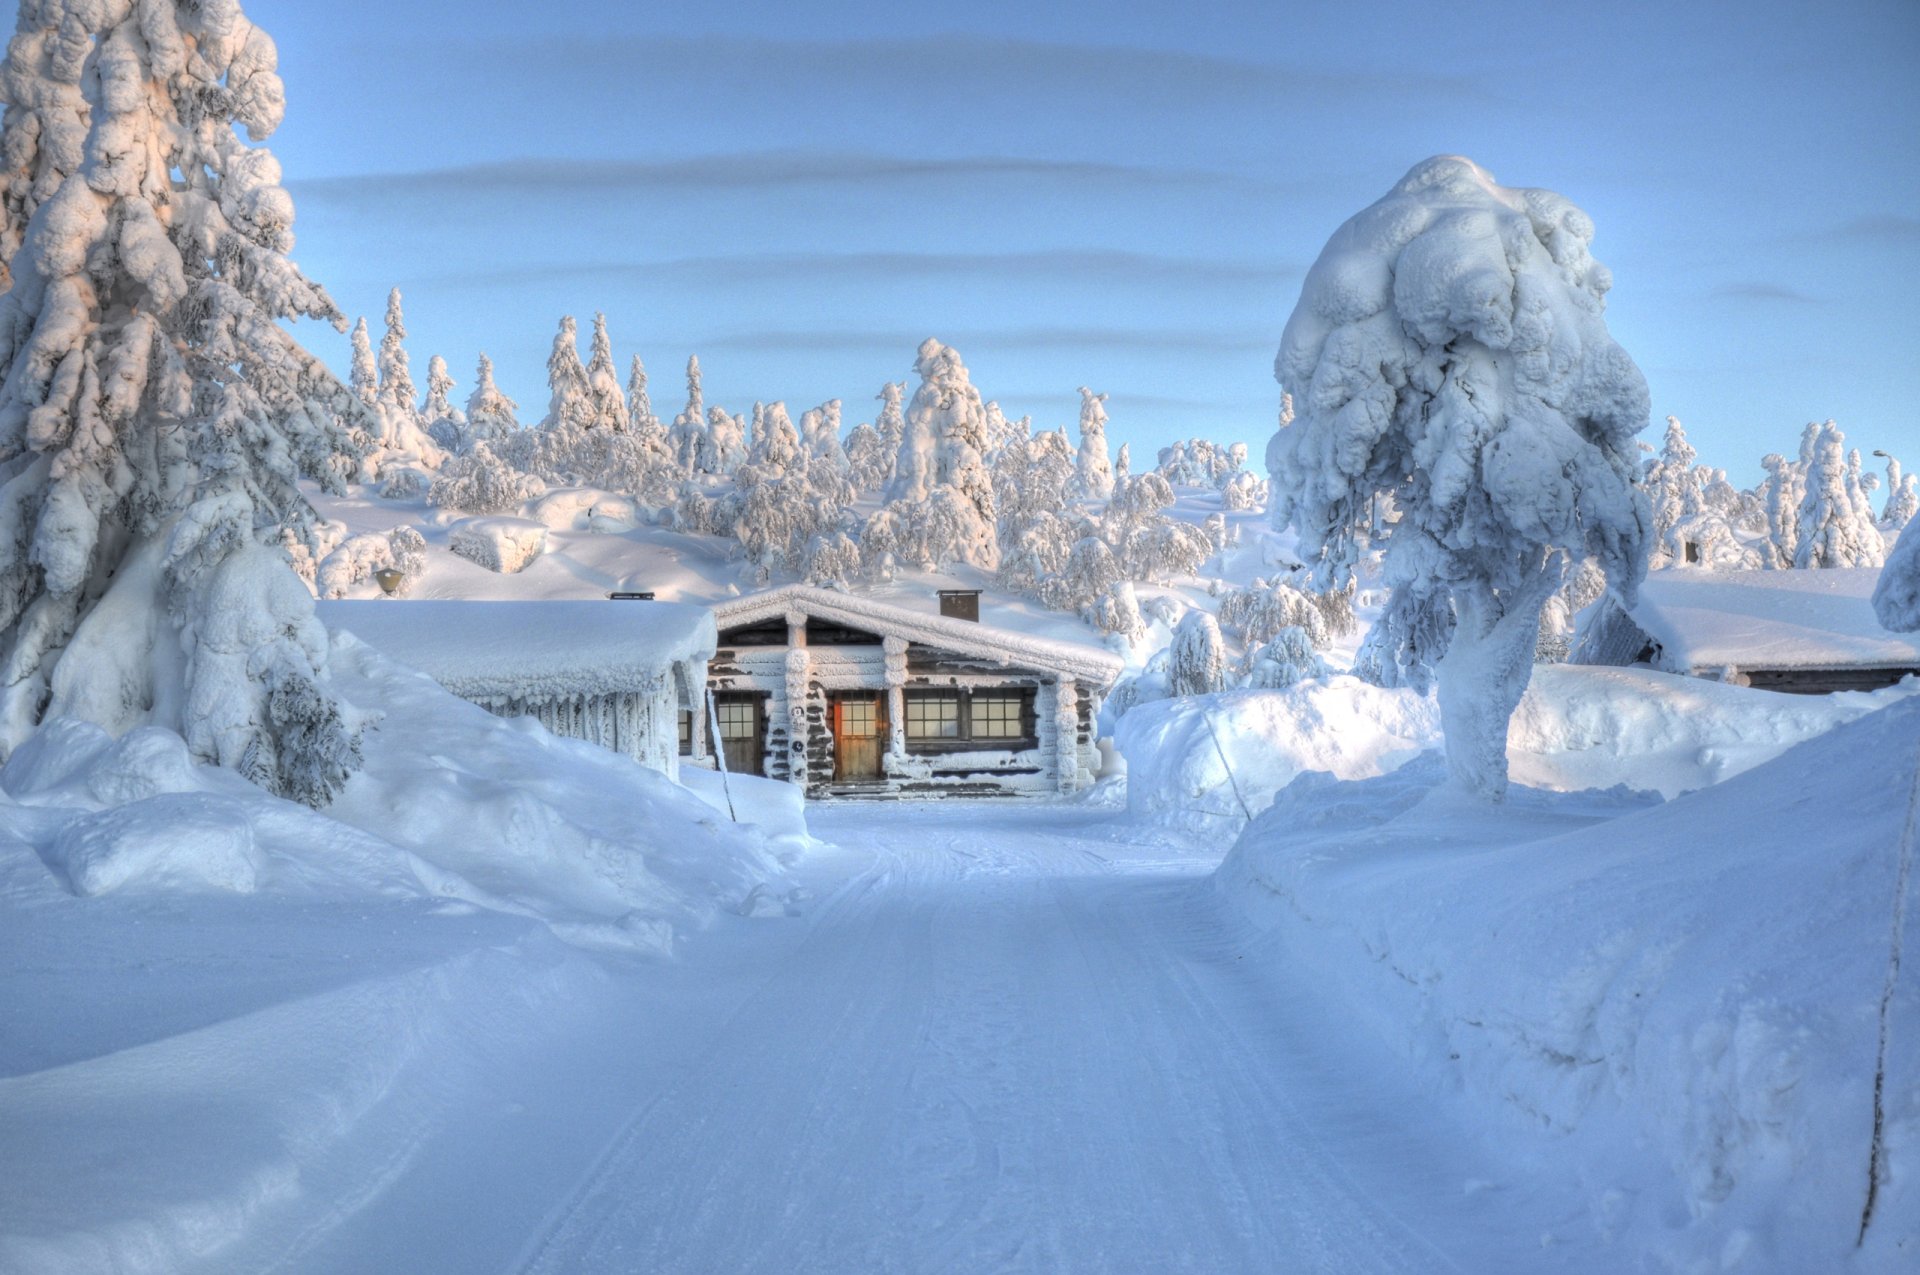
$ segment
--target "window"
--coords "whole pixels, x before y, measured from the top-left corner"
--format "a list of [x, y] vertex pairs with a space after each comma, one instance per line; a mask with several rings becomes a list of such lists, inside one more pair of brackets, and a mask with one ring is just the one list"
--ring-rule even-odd
[[680, 755], [685, 756], [690, 755], [692, 750], [692, 714], [690, 710], [683, 709], [678, 711], [678, 750]]
[[718, 722], [723, 740], [755, 738], [758, 734], [757, 705], [750, 700], [724, 700], [717, 703]]
[[971, 697], [971, 734], [974, 739], [1019, 739], [1025, 737], [1024, 706], [1025, 697], [1018, 692], [975, 692]]
[[957, 739], [961, 737], [960, 700], [956, 692], [910, 692], [905, 697], [907, 738], [914, 740]]
[[1033, 690], [995, 688], [976, 690], [908, 690], [905, 694], [906, 734], [910, 747], [920, 751], [963, 751], [975, 744], [991, 748], [1026, 748], [1035, 744]]

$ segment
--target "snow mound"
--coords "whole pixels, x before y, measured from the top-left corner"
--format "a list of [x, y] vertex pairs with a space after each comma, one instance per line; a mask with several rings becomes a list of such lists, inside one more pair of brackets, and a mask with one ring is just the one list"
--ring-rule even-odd
[[515, 575], [546, 550], [547, 525], [532, 520], [502, 516], [463, 519], [453, 524], [449, 533], [449, 547], [452, 552], [496, 573]]
[[[1207, 835], [1237, 832], [1302, 773], [1317, 772], [1352, 781], [1386, 774], [1442, 742], [1439, 709], [1431, 697], [1342, 676], [1271, 691], [1244, 691], [1150, 702], [1129, 710], [1116, 727], [1115, 743], [1127, 762], [1128, 803], [1133, 813], [1167, 826]], [[1512, 777], [1522, 785], [1559, 792], [1625, 786], [1670, 797], [1722, 781], [1775, 757], [1784, 750], [1920, 691], [1913, 681], [1879, 691], [1813, 696], [1790, 695], [1640, 669], [1540, 665], [1509, 725], [1508, 750]]]
[[[1517, 787], [1510, 809], [1487, 809], [1446, 789], [1434, 758], [1358, 784], [1315, 775], [1291, 787], [1242, 835], [1215, 880], [1253, 925], [1256, 943], [1334, 997], [1406, 1059], [1442, 1102], [1458, 1102], [1509, 1145], [1532, 1134], [1553, 1172], [1578, 1173], [1591, 1208], [1565, 1225], [1619, 1251], [1619, 1269], [1895, 1270], [1920, 1246], [1920, 1070], [1920, 973], [1888, 960], [1919, 879], [1903, 869], [1913, 852], [1920, 703], [1909, 699], [1834, 730], [1725, 783], [1644, 809], [1624, 793], [1553, 794]], [[1857, 1252], [1879, 1108], [1879, 1192], [1864, 1246]]]
[[256, 886], [258, 866], [254, 837], [245, 804], [231, 798], [191, 794], [161, 794], [77, 818], [60, 831], [45, 856], [77, 895], [94, 896], [132, 885], [151, 890], [219, 890], [250, 894]]
[[622, 533], [634, 530], [642, 521], [639, 507], [633, 498], [593, 488], [567, 488], [552, 491], [535, 501], [529, 512], [531, 519], [553, 531], [570, 532]]

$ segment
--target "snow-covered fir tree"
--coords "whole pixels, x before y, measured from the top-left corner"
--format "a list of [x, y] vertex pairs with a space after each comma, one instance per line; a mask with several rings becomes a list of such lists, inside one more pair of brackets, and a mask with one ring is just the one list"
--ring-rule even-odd
[[628, 428], [628, 406], [618, 379], [604, 313], [596, 313], [590, 347], [590, 359], [586, 368], [587, 400], [584, 424], [589, 428], [622, 431]]
[[494, 379], [492, 361], [483, 352], [478, 358], [474, 388], [468, 399], [465, 411], [469, 436], [474, 440], [497, 444], [519, 431], [520, 426], [516, 414], [519, 406], [498, 389]]
[[849, 461], [840, 439], [841, 421], [841, 400], [834, 399], [803, 413], [800, 428], [810, 465], [824, 465], [843, 475], [849, 468]]
[[407, 336], [404, 320], [402, 294], [397, 287], [390, 290], [385, 316], [385, 328], [378, 355], [378, 400], [382, 407], [398, 415], [414, 415], [416, 391], [410, 370], [409, 356], [404, 344]]
[[888, 500], [922, 507], [925, 525], [939, 529], [933, 540], [943, 546], [952, 541], [953, 558], [990, 571], [998, 561], [992, 483], [984, 461], [986, 408], [957, 351], [930, 337], [920, 348], [914, 370], [923, 378], [906, 412], [895, 475], [887, 492]]
[[1793, 564], [1796, 568], [1825, 568], [1881, 565], [1885, 554], [1884, 543], [1864, 496], [1851, 485], [1843, 435], [1830, 420], [1818, 428], [1804, 475], [1804, 486], [1796, 522], [1797, 530]]
[[660, 423], [654, 413], [648, 389], [648, 377], [640, 355], [636, 354], [632, 356], [626, 392], [628, 407], [628, 428], [638, 434], [651, 434], [660, 429]]
[[1469, 160], [1442, 156], [1419, 164], [1385, 198], [1342, 225], [1311, 270], [1283, 337], [1275, 374], [1300, 406], [1300, 418], [1275, 434], [1268, 450], [1275, 524], [1294, 526], [1325, 587], [1350, 583], [1377, 492], [1391, 492], [1402, 517], [1385, 531], [1385, 575], [1393, 591], [1373, 652], [1405, 667], [1436, 662], [1448, 761], [1456, 782], [1490, 799], [1505, 796], [1507, 725], [1530, 675], [1542, 609], [1561, 584], [1570, 558], [1595, 558], [1619, 592], [1631, 598], [1643, 572], [1649, 510], [1635, 483], [1635, 438], [1650, 414], [1646, 380], [1607, 331], [1602, 314], [1611, 276], [1588, 254], [1593, 224], [1576, 206], [1550, 191], [1505, 189]]
[[379, 376], [366, 319], [362, 316], [354, 324], [350, 339], [351, 358], [350, 369], [350, 385], [353, 392], [362, 404], [370, 409], [377, 409], [379, 402]]
[[669, 443], [676, 462], [684, 473], [693, 473], [698, 463], [702, 435], [706, 427], [706, 415], [703, 398], [702, 371], [697, 356], [690, 356], [686, 368], [687, 398], [686, 407], [675, 417], [670, 430]]
[[1187, 696], [1214, 693], [1226, 688], [1228, 669], [1225, 647], [1219, 627], [1213, 615], [1201, 609], [1193, 609], [1184, 616], [1175, 630], [1166, 668], [1167, 686], [1170, 696]]
[[1105, 406], [1107, 395], [1083, 386], [1077, 390], [1082, 399], [1079, 418], [1080, 440], [1077, 458], [1076, 491], [1082, 498], [1104, 501], [1112, 495], [1115, 481], [1105, 431], [1108, 418]]
[[1130, 443], [1123, 443], [1116, 456], [1114, 467], [1114, 476], [1116, 483], [1121, 480], [1130, 476], [1131, 470]]
[[546, 430], [575, 430], [587, 428], [592, 422], [591, 396], [585, 367], [579, 357], [576, 320], [570, 315], [562, 317], [547, 363], [550, 400], [542, 425]]
[[303, 476], [335, 489], [358, 463], [350, 431], [362, 409], [352, 395], [280, 325], [301, 316], [347, 327], [334, 302], [291, 263], [293, 208], [271, 154], [240, 139], [270, 137], [285, 110], [273, 42], [231, 3], [154, 1], [95, 9], [98, 34], [81, 79], [90, 117], [79, 168], [41, 204], [13, 260], [14, 284], [0, 303], [0, 702], [0, 746], [11, 752], [49, 715], [75, 715], [119, 732], [144, 721], [180, 730], [196, 758], [232, 767], [271, 790], [314, 804], [324, 804], [358, 764], [357, 742], [327, 684], [325, 634], [280, 545], [290, 540], [316, 550], [315, 517], [295, 482]]
[[0, 69], [0, 102], [6, 106], [0, 121], [0, 248], [0, 293], [11, 286], [10, 264], [22, 244], [31, 217], [82, 164], [91, 110], [81, 83], [93, 37], [109, 10], [102, 5], [41, 2], [21, 3], [15, 31]]
[[449, 396], [456, 386], [443, 357], [434, 354], [429, 361], [426, 398], [420, 410], [421, 417], [426, 420], [428, 433], [435, 443], [450, 454], [464, 451], [470, 443], [465, 414], [453, 405]]

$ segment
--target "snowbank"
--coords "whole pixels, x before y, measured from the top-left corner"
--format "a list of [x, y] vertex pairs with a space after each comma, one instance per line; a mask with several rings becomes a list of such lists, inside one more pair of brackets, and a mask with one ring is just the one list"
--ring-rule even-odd
[[[1578, 1174], [1590, 1208], [1563, 1228], [1574, 1241], [1615, 1246], [1619, 1269], [1814, 1271], [1906, 1269], [1920, 1243], [1920, 977], [1910, 960], [1890, 982], [1889, 956], [1899, 894], [1910, 917], [1920, 877], [1900, 874], [1913, 849], [1920, 703], [1909, 699], [1830, 732], [1728, 782], [1647, 808], [1624, 793], [1553, 794], [1517, 787], [1508, 809], [1472, 805], [1443, 787], [1437, 758], [1354, 784], [1314, 775], [1292, 786], [1242, 836], [1215, 881], [1252, 924], [1251, 944], [1327, 992], [1407, 1060], [1441, 1101], [1458, 1103], [1511, 1149], [1534, 1149], [1546, 1174]], [[1882, 1059], [1883, 1164], [1873, 1223], [1857, 1253], [1874, 1133], [1877, 1060]]]
[[553, 531], [567, 532], [622, 533], [634, 530], [642, 521], [638, 503], [631, 497], [592, 488], [565, 488], [549, 492], [534, 502], [529, 512], [530, 518]]
[[496, 573], [511, 574], [519, 572], [546, 550], [547, 526], [528, 519], [501, 516], [464, 518], [453, 524], [449, 533], [449, 547], [452, 552]]
[[[1433, 700], [1404, 689], [1385, 690], [1344, 675], [1273, 691], [1249, 691], [1149, 702], [1127, 712], [1115, 730], [1115, 743], [1127, 761], [1128, 803], [1134, 814], [1186, 831], [1210, 835], [1236, 833], [1303, 772], [1322, 772], [1346, 780], [1376, 778], [1441, 745], [1439, 713]], [[1788, 695], [1638, 669], [1538, 665], [1509, 727], [1510, 774], [1521, 785], [1559, 791], [1626, 786], [1670, 797], [1721, 781], [1770, 759], [1790, 747], [1920, 691], [1920, 685], [1819, 696]]]

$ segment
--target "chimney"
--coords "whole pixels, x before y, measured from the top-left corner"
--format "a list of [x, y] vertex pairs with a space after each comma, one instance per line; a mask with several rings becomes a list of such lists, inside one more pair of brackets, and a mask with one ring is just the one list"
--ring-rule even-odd
[[977, 622], [979, 618], [979, 605], [980, 589], [938, 591], [940, 614], [945, 617]]

